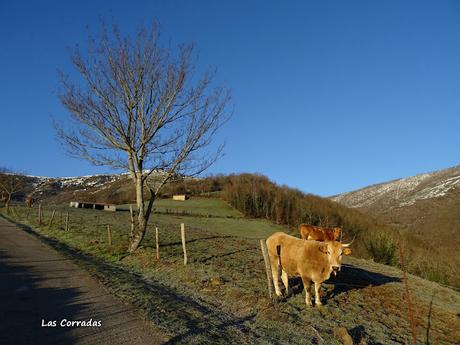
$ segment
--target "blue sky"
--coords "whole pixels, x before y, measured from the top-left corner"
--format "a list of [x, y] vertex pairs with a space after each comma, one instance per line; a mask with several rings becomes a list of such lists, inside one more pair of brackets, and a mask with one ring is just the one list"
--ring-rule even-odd
[[109, 172], [107, 168], [96, 168], [82, 161], [69, 158], [57, 142], [51, 124], [52, 117], [65, 120], [67, 115], [56, 97], [58, 85], [56, 70], [72, 71], [66, 49], [76, 44], [85, 45], [87, 25], [93, 32], [98, 30], [100, 17], [116, 20], [124, 32], [134, 32], [139, 23], [160, 22], [163, 36], [173, 43], [197, 42], [200, 67], [217, 66], [217, 80], [232, 89], [235, 112], [231, 121], [220, 131], [217, 141], [226, 141], [226, 154], [208, 173], [259, 172], [280, 183], [321, 195], [329, 195], [396, 178], [444, 168], [460, 164], [460, 3], [456, 1], [147, 1], [112, 2], [106, 1], [1, 1], [0, 5], [0, 108], [2, 143], [0, 147], [0, 165], [35, 175], [70, 176]]

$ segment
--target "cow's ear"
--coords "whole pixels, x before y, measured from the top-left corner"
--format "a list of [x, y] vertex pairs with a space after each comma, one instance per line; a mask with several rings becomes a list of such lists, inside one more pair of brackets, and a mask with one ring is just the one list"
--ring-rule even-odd
[[319, 245], [319, 250], [322, 252], [327, 254], [328, 250], [328, 249], [327, 245]]
[[353, 251], [349, 248], [344, 248], [343, 250], [343, 254], [346, 255], [350, 255], [352, 252]]

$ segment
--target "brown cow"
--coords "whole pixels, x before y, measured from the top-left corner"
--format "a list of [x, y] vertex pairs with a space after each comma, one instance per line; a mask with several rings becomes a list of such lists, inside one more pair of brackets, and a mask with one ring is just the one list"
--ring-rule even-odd
[[334, 241], [338, 240], [341, 235], [342, 231], [340, 227], [329, 228], [325, 227], [314, 226], [305, 224], [299, 224], [299, 230], [301, 238], [305, 240], [326, 241]]
[[277, 232], [269, 237], [266, 242], [270, 260], [276, 296], [281, 296], [279, 284], [279, 272], [281, 268], [281, 277], [287, 293], [289, 294], [288, 276], [300, 276], [303, 283], [306, 295], [305, 299], [307, 306], [311, 306], [310, 288], [312, 280], [315, 284], [315, 304], [319, 307], [321, 304], [319, 294], [319, 290], [322, 282], [329, 279], [331, 272], [335, 274], [340, 270], [342, 259], [342, 255], [349, 255], [352, 251], [347, 247], [351, 244], [345, 244], [335, 241], [322, 242], [316, 241], [306, 241], [286, 234], [282, 232]]

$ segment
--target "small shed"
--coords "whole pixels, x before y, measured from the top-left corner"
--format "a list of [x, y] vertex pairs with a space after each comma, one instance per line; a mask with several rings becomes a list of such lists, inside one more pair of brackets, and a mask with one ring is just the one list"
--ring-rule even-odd
[[118, 210], [117, 209], [116, 205], [112, 204], [105, 204], [104, 206], [104, 210], [106, 211], [110, 211], [114, 212]]
[[79, 202], [73, 201], [71, 201], [69, 206], [71, 207], [78, 208], [79, 208]]
[[189, 197], [188, 195], [173, 195], [173, 200], [178, 201], [184, 201], [190, 198]]
[[109, 211], [113, 211], [113, 212], [117, 211], [117, 209], [116, 205], [112, 204], [108, 204], [100, 203], [89, 202], [71, 201], [69, 206], [71, 207], [78, 208], [93, 209]]

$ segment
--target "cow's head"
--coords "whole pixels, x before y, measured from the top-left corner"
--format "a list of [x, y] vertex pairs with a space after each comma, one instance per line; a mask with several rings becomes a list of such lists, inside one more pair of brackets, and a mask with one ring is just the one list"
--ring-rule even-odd
[[338, 238], [341, 236], [342, 230], [340, 227], [335, 227], [333, 228], [333, 232], [334, 240], [340, 239]]
[[348, 247], [352, 244], [351, 243], [345, 244], [335, 241], [331, 241], [329, 242], [325, 242], [321, 244], [319, 248], [321, 252], [327, 255], [330, 266], [330, 270], [336, 275], [338, 271], [340, 271], [342, 260], [343, 255], [350, 255], [352, 250]]

